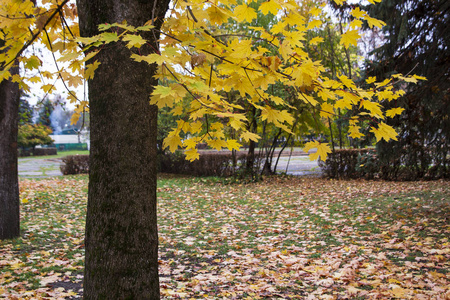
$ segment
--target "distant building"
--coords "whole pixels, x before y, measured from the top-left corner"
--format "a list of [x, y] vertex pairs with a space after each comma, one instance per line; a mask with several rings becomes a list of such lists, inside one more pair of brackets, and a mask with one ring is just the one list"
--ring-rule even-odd
[[54, 145], [58, 151], [73, 150], [89, 150], [90, 146], [89, 135], [89, 131], [82, 131], [79, 135], [77, 130], [73, 129], [65, 129], [57, 134], [49, 135], [54, 141]]

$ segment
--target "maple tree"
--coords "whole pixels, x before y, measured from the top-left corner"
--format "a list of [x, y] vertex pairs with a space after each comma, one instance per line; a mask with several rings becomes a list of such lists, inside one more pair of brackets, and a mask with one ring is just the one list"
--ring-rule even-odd
[[[51, 93], [56, 89], [51, 80], [61, 79], [69, 92], [69, 101], [77, 104], [73, 122], [88, 108], [91, 113], [91, 161], [87, 218], [85, 292], [87, 298], [159, 298], [157, 270], [156, 195], [156, 107], [169, 107], [174, 115], [186, 114], [164, 141], [172, 152], [181, 146], [190, 160], [198, 158], [197, 144], [202, 141], [215, 149], [240, 149], [241, 142], [258, 141], [259, 135], [249, 130], [246, 109], [256, 108], [261, 111], [260, 118], [289, 133], [294, 121], [291, 112], [293, 106], [271, 92], [271, 86], [278, 83], [292, 88], [298, 98], [314, 110], [334, 114], [336, 109], [353, 109], [356, 113], [350, 121], [350, 136], [361, 137], [361, 121], [371, 117], [375, 122], [371, 129], [378, 140], [396, 140], [395, 130], [384, 121], [396, 111], [383, 111], [383, 103], [397, 98], [404, 93], [394, 88], [393, 82], [404, 80], [414, 82], [423, 78], [397, 74], [379, 83], [374, 77], [367, 80], [370, 89], [358, 88], [350, 78], [342, 74], [335, 79], [326, 76], [324, 67], [304, 51], [305, 34], [322, 23], [318, 16], [323, 7], [305, 6], [292, 0], [270, 0], [260, 4], [259, 13], [276, 15], [276, 20], [267, 29], [252, 23], [257, 14], [251, 1], [176, 1], [168, 9], [169, 2], [127, 0], [119, 5], [117, 1], [77, 1], [81, 24], [79, 31], [75, 6], [67, 1], [45, 0], [35, 7], [31, 1], [7, 0], [0, 5], [0, 37], [5, 43], [0, 59], [0, 81], [14, 81], [26, 92], [30, 88], [27, 82], [40, 82], [44, 93]], [[38, 40], [53, 53], [59, 55], [56, 72], [41, 71], [40, 75], [20, 76], [10, 71], [18, 60], [27, 71], [39, 69], [42, 63], [37, 55], [26, 55], [25, 50]], [[363, 21], [379, 28], [384, 24], [358, 9], [354, 9], [355, 20], [346, 27], [339, 42], [345, 47], [355, 46], [359, 37], [358, 29]], [[318, 148], [311, 157], [324, 159], [331, 150], [327, 144], [317, 140], [306, 144], [306, 149]], [[223, 25], [230, 18], [253, 29], [250, 37]], [[84, 81], [89, 80], [89, 104], [86, 98], [78, 97], [73, 89]], [[236, 92], [247, 105], [236, 104], [221, 96], [225, 92]], [[228, 126], [237, 131], [237, 139], [227, 139], [224, 130]], [[264, 41], [269, 48], [259, 46], [257, 41]], [[154, 75], [164, 84], [156, 86]], [[183, 99], [188, 99], [188, 105], [180, 105]], [[181, 133], [189, 137], [181, 140]], [[369, 0], [373, 5], [380, 0]], [[346, 1], [334, 1], [339, 5]], [[150, 105], [147, 97], [151, 93]]]
[[54, 141], [48, 136], [53, 132], [50, 128], [44, 125], [38, 124], [33, 125], [29, 124], [26, 124], [19, 127], [19, 130], [17, 142], [19, 147], [30, 148], [34, 149], [37, 145], [51, 145]]

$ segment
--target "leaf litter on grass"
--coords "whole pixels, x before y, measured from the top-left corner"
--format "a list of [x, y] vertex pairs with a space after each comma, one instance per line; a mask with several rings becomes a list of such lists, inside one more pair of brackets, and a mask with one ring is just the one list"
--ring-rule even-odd
[[[160, 241], [160, 272], [162, 299], [390, 299], [446, 299], [450, 297], [449, 282], [449, 209], [450, 189], [446, 181], [422, 182], [342, 181], [311, 178], [271, 177], [262, 183], [245, 185], [235, 184], [226, 185], [209, 178], [161, 177], [158, 186], [158, 217]], [[31, 299], [74, 299], [80, 296], [81, 290], [83, 255], [84, 217], [86, 206], [87, 177], [73, 177], [69, 179], [21, 180], [22, 218], [22, 238], [11, 241], [0, 241], [0, 293], [4, 298]]]

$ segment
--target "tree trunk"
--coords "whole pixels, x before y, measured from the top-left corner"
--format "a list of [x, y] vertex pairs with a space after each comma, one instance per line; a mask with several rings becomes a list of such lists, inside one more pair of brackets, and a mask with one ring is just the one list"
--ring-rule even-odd
[[[0, 83], [0, 240], [14, 238], [20, 236], [20, 214], [19, 209], [20, 203], [19, 199], [18, 168], [17, 162], [18, 154], [17, 144], [18, 126], [19, 90], [18, 84], [5, 80]], [[18, 74], [18, 68], [14, 67], [9, 71], [13, 74]]]
[[[129, 49], [119, 43], [106, 46], [94, 59], [101, 63], [89, 85], [91, 128], [90, 136], [91, 140], [89, 186], [86, 228], [86, 247], [84, 289], [84, 299], [159, 299], [157, 218], [156, 213], [156, 166], [157, 108], [149, 105], [149, 95], [157, 82], [153, 77], [157, 66], [150, 66], [144, 62], [138, 63], [130, 59], [130, 54], [138, 49]], [[126, 20], [129, 25], [141, 26], [153, 16], [160, 18], [154, 21], [156, 28], [160, 27], [168, 6], [168, 1], [159, 2], [136, 0], [77, 0], [81, 36], [92, 36], [98, 33], [97, 24], [121, 22]], [[154, 53], [158, 49], [157, 34], [149, 33], [144, 36], [149, 42], [138, 51], [143, 55]]]

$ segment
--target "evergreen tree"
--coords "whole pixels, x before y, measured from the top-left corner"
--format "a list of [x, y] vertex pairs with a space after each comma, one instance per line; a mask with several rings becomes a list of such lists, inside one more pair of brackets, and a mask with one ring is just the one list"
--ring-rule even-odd
[[36, 123], [44, 125], [52, 129], [53, 132], [54, 130], [54, 128], [52, 126], [50, 117], [54, 109], [52, 102], [48, 99], [44, 101], [39, 113], [38, 119]]
[[27, 94], [21, 94], [21, 96], [19, 102], [19, 125], [32, 124], [33, 122], [33, 108], [28, 101], [29, 95]]
[[[388, 24], [383, 29], [385, 42], [382, 46], [374, 50], [372, 60], [367, 62], [367, 75], [383, 79], [394, 73], [413, 73], [427, 78], [427, 80], [409, 87], [406, 95], [397, 102], [393, 101], [389, 104], [392, 108], [399, 106], [405, 108], [404, 114], [391, 120], [390, 124], [400, 129], [399, 143], [381, 143], [378, 150], [381, 157], [390, 168], [385, 168], [391, 172], [397, 172], [401, 165], [408, 166], [410, 179], [429, 175], [435, 177], [449, 176], [449, 163], [447, 158], [450, 152], [449, 144], [450, 138], [450, 100], [449, 96], [450, 86], [449, 76], [450, 72], [450, 2], [446, 0], [437, 0], [433, 1], [423, 0], [384, 0], [380, 5], [372, 6], [369, 12], [371, 16], [382, 20]], [[428, 167], [433, 164], [434, 173], [430, 174]]]

